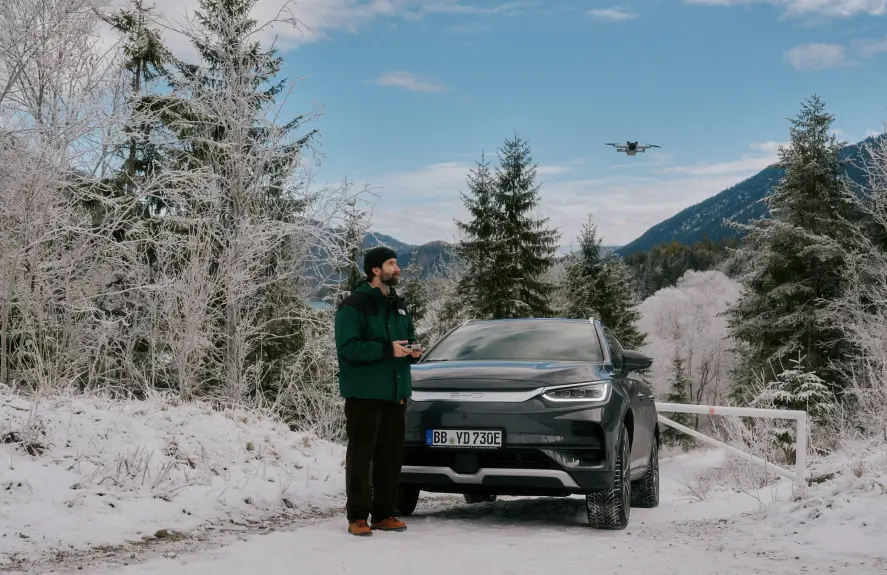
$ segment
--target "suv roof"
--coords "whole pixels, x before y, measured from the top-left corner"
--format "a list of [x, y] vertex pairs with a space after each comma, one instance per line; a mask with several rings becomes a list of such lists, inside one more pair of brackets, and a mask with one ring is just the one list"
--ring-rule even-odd
[[552, 317], [533, 317], [531, 318], [511, 318], [489, 319], [471, 319], [466, 321], [461, 325], [465, 325], [471, 323], [488, 323], [515, 322], [552, 321], [565, 322], [588, 323], [592, 318], [580, 319], [574, 318]]

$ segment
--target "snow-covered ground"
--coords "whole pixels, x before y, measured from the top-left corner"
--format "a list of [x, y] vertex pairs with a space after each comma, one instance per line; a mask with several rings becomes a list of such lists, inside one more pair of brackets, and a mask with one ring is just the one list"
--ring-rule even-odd
[[[0, 462], [0, 482], [5, 490], [0, 511], [0, 549], [10, 561], [14, 555], [113, 544], [153, 535], [158, 528], [184, 532], [209, 524], [260, 519], [311, 508], [327, 517], [309, 523], [281, 524], [277, 530], [226, 535], [206, 544], [189, 537], [163, 545], [127, 548], [104, 563], [97, 554], [41, 565], [41, 573], [201, 574], [286, 573], [442, 574], [505, 573], [618, 573], [695, 575], [767, 573], [780, 574], [823, 573], [884, 574], [887, 570], [887, 446], [863, 444], [817, 464], [812, 475], [832, 474], [794, 501], [789, 482], [781, 481], [756, 490], [732, 489], [712, 481], [729, 462], [720, 450], [701, 450], [662, 459], [662, 504], [656, 509], [633, 509], [630, 528], [618, 532], [596, 531], [586, 526], [582, 499], [508, 498], [492, 504], [468, 506], [459, 497], [424, 495], [406, 533], [378, 533], [367, 539], [347, 535], [344, 519], [336, 510], [343, 503], [342, 448], [317, 441], [245, 413], [216, 414], [197, 406], [171, 406], [158, 402], [125, 404], [82, 399], [50, 401], [41, 407], [43, 453], [34, 456], [23, 453], [21, 444], [3, 444], [4, 462]], [[30, 411], [25, 401], [7, 396], [0, 398], [0, 437], [27, 424]], [[154, 454], [147, 480], [118, 471], [116, 463], [138, 446]], [[156, 488], [157, 468], [171, 461], [180, 461]], [[180, 457], [168, 448], [174, 437]], [[120, 482], [100, 483], [108, 475]]]
[[243, 524], [282, 515], [297, 516], [339, 507], [343, 504], [344, 478], [344, 448], [290, 430], [286, 425], [242, 411], [219, 412], [197, 403], [178, 405], [167, 399], [119, 402], [89, 397], [56, 397], [35, 403], [10, 394], [1, 394], [0, 407], [0, 568], [48, 552], [68, 552], [141, 540], [166, 537], [214, 525]]

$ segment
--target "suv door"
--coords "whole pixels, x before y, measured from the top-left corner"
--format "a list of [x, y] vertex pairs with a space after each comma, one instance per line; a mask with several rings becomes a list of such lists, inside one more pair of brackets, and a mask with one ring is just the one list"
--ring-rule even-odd
[[623, 369], [623, 346], [613, 332], [607, 327], [603, 326], [613, 363], [614, 371], [619, 381], [623, 384], [633, 415], [633, 421], [631, 457], [631, 469], [645, 468], [648, 462], [649, 453], [652, 446], [650, 442], [652, 431], [645, 423], [651, 416], [649, 406], [651, 401], [648, 387], [644, 383], [635, 373], [625, 373]]

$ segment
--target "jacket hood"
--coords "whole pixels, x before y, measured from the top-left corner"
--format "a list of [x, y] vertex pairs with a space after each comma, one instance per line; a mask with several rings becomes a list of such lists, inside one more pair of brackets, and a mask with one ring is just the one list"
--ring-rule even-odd
[[[362, 280], [356, 287], [354, 291], [357, 292], [361, 292], [376, 298], [384, 298], [386, 297], [379, 288], [371, 286], [366, 280]], [[400, 297], [397, 293], [394, 287], [390, 287], [388, 297], [390, 299], [400, 299]]]

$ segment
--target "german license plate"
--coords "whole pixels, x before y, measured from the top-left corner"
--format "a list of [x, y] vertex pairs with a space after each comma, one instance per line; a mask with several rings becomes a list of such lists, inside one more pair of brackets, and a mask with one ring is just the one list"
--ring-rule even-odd
[[503, 443], [503, 432], [500, 430], [461, 430], [448, 429], [444, 430], [426, 430], [426, 445], [432, 447], [475, 448], [482, 448], [493, 449], [502, 447]]

